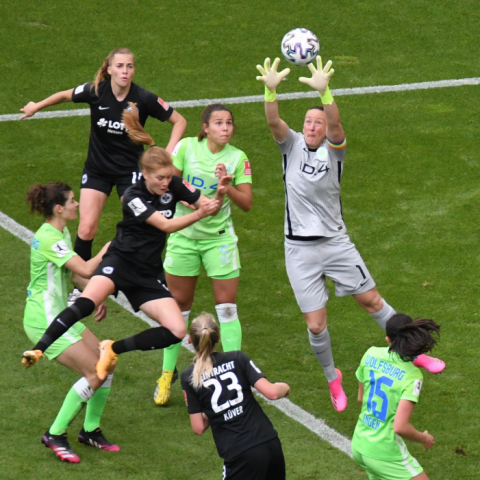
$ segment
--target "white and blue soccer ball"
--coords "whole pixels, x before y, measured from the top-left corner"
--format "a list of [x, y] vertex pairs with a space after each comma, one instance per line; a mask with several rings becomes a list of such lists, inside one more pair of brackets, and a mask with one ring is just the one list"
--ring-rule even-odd
[[303, 66], [312, 62], [318, 54], [320, 49], [320, 44], [315, 34], [309, 30], [304, 28], [296, 28], [287, 33], [283, 38], [281, 44], [281, 51], [286, 60], [298, 66]]

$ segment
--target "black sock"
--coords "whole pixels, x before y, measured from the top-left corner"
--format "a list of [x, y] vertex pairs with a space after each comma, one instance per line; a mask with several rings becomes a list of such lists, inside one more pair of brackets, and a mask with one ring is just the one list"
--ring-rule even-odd
[[89, 261], [92, 257], [92, 249], [93, 239], [91, 240], [84, 240], [82, 239], [77, 235], [75, 243], [74, 250], [84, 261]]
[[93, 301], [84, 297], [82, 297], [77, 299], [73, 305], [60, 312], [47, 329], [39, 341], [33, 349], [36, 350], [40, 350], [43, 352], [67, 331], [71, 327], [80, 320], [90, 315], [95, 310], [95, 305]]
[[151, 350], [162, 349], [174, 344], [181, 342], [182, 340], [174, 335], [171, 331], [163, 327], [157, 327], [148, 329], [133, 336], [113, 343], [112, 346], [113, 353], [119, 354], [131, 351], [140, 350], [144, 351]]

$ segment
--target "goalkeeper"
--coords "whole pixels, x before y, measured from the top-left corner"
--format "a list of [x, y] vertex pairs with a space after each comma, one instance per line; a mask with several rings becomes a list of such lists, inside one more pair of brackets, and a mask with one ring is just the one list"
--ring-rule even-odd
[[[327, 324], [326, 306], [329, 293], [325, 286], [325, 276], [331, 278], [335, 284], [335, 295], [340, 296], [353, 295], [358, 304], [370, 314], [381, 328], [385, 331], [386, 323], [395, 311], [381, 296], [361, 256], [347, 234], [342, 214], [340, 187], [346, 148], [346, 140], [338, 109], [329, 87], [329, 81], [334, 72], [329, 60], [323, 68], [321, 57], [317, 57], [317, 68], [309, 63], [311, 78], [300, 77], [300, 81], [318, 91], [323, 105], [310, 108], [306, 113], [302, 133], [295, 132], [280, 118], [276, 90], [283, 78], [289, 73], [289, 69], [278, 72], [279, 58], [272, 63], [267, 57], [263, 66], [256, 66], [262, 75], [256, 78], [265, 85], [265, 114], [273, 136], [282, 153], [285, 188], [285, 257], [287, 273], [297, 301], [306, 321], [310, 345], [327, 378], [333, 405], [337, 411], [343, 411], [347, 405], [347, 399], [341, 383], [341, 372], [335, 367]], [[421, 354], [413, 363], [417, 366], [425, 368], [432, 373], [439, 373], [446, 367], [443, 361]]]

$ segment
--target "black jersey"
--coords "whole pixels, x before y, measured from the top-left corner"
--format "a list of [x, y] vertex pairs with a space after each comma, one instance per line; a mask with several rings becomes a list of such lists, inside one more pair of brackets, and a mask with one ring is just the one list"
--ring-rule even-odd
[[160, 196], [149, 192], [143, 178], [125, 191], [122, 202], [123, 220], [118, 223], [116, 235], [108, 250], [117, 254], [133, 265], [136, 271], [141, 274], [156, 276], [163, 271], [162, 259], [161, 255], [166, 242], [166, 233], [147, 223], [146, 220], [154, 213], [158, 211], [167, 219], [173, 218], [177, 201], [184, 201], [193, 205], [200, 197], [200, 191], [193, 188], [181, 178], [174, 175], [170, 183], [168, 191]]
[[195, 390], [190, 382], [194, 366], [190, 366], [183, 371], [181, 377], [181, 382], [187, 404], [188, 414], [203, 413], [208, 417], [219, 456], [226, 461], [230, 461], [244, 451], [278, 436], [272, 424], [254, 397], [251, 387], [260, 379], [265, 377], [261, 371], [246, 354], [240, 351], [234, 351], [223, 353], [214, 352], [211, 356], [214, 367], [212, 376], [204, 382], [201, 390]]
[[91, 82], [86, 83], [75, 88], [72, 95], [72, 102], [77, 103], [88, 103], [90, 107], [91, 128], [88, 154], [85, 166], [92, 172], [98, 175], [116, 175], [129, 174], [138, 171], [138, 160], [144, 149], [142, 145], [135, 144], [129, 137], [122, 121], [123, 111], [129, 107], [127, 102], [132, 102], [138, 107], [140, 123], [144, 126], [148, 116], [154, 117], [163, 122], [169, 119], [173, 112], [173, 108], [156, 95], [133, 83], [126, 98], [120, 103], [113, 94], [110, 79], [99, 83], [98, 90], [100, 96], [97, 96]]

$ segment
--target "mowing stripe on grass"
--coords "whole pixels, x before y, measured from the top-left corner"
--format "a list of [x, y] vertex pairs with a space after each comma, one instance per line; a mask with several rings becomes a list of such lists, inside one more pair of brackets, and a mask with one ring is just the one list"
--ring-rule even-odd
[[[322, 420], [305, 411], [289, 400], [285, 398], [273, 402], [267, 399], [254, 389], [256, 394], [291, 418], [295, 420], [333, 446], [351, 457], [351, 443], [349, 439], [330, 427]], [[34, 233], [11, 218], [0, 211], [0, 227], [1, 227], [29, 245], [30, 245], [34, 237]], [[159, 327], [158, 323], [151, 319], [142, 312], [135, 313], [124, 295], [120, 292], [117, 299], [111, 298], [119, 305], [145, 322], [152, 327]], [[188, 343], [186, 336], [181, 344], [193, 353], [193, 346]]]
[[[332, 94], [336, 96], [354, 95], [419, 90], [480, 84], [480, 77], [474, 77], [465, 79], [434, 81], [406, 84], [376, 86], [349, 88], [332, 89]], [[216, 103], [229, 104], [235, 104], [256, 103], [264, 101], [264, 95], [252, 95], [254, 96], [235, 97], [181, 101], [173, 101], [168, 103], [174, 108], [187, 108], [205, 106]], [[32, 117], [27, 118], [27, 120], [47, 118], [53, 118], [79, 116], [86, 116], [90, 114], [90, 109], [72, 109], [70, 110], [64, 110], [45, 112], [38, 112]], [[318, 92], [314, 91], [305, 92], [285, 93], [276, 95], [278, 100], [287, 100], [309, 98], [318, 98]], [[18, 121], [23, 114], [5, 114], [0, 116], [0, 122], [5, 121]]]

